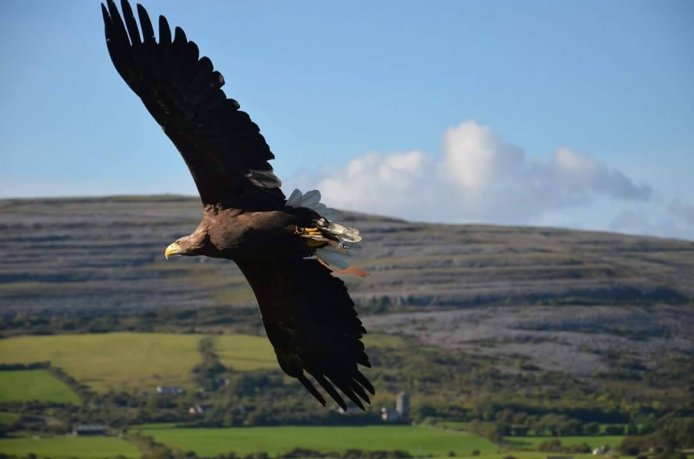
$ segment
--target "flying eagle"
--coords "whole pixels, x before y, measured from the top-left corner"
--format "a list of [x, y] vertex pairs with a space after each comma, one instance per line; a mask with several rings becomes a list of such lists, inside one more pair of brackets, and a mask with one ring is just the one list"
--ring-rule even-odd
[[345, 256], [362, 241], [358, 230], [335, 223], [338, 213], [320, 203], [320, 195], [316, 190], [303, 194], [296, 189], [287, 200], [280, 188], [281, 184], [268, 161], [274, 158], [258, 127], [233, 99], [227, 98], [222, 89], [224, 79], [207, 57], [200, 57], [198, 48], [178, 26], [173, 33], [165, 17], [159, 15], [159, 37], [157, 41], [148, 12], [138, 3], [139, 26], [128, 0], [122, 0], [120, 13], [113, 0], [107, 0], [107, 5], [101, 5], [108, 51], [116, 69], [178, 149], [191, 173], [201, 198], [203, 209], [201, 222], [191, 234], [180, 238], [166, 248], [165, 255], [204, 256], [234, 260], [247, 279], [258, 302], [264, 326], [282, 370], [299, 381], [324, 406], [326, 400], [310, 379], [308, 374], [345, 410], [346, 406], [342, 393], [362, 409], [375, 388], [359, 369], [359, 365], [371, 367], [362, 340], [365, 330], [344, 284], [333, 272], [343, 272], [364, 276], [364, 271], [349, 265]]

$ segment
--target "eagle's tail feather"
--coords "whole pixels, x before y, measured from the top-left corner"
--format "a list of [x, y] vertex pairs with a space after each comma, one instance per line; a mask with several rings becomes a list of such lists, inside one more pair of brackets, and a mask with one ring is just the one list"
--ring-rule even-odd
[[351, 266], [346, 257], [351, 256], [350, 250], [360, 248], [361, 236], [359, 230], [334, 222], [342, 218], [342, 214], [320, 202], [321, 196], [319, 190], [313, 190], [303, 193], [296, 188], [287, 200], [286, 205], [290, 207], [302, 207], [311, 209], [322, 217], [315, 222], [317, 228], [302, 229], [302, 237], [308, 238], [310, 246], [318, 245], [314, 250], [316, 256], [321, 263], [336, 273], [352, 274], [363, 277], [369, 273], [356, 267]]

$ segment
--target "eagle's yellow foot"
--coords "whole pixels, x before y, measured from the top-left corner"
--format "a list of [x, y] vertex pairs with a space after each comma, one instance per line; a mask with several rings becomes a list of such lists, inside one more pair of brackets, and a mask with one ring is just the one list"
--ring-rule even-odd
[[298, 234], [303, 237], [308, 238], [324, 238], [324, 236], [320, 229], [313, 227], [303, 227], [297, 229], [297, 234]]
[[319, 232], [318, 228], [312, 227], [305, 227], [295, 226], [294, 229], [294, 234], [301, 235], [307, 235]]
[[311, 248], [315, 249], [326, 245], [326, 240], [322, 232], [318, 228], [312, 227], [305, 227], [303, 228], [298, 228], [298, 233], [301, 237], [306, 239], [306, 244]]

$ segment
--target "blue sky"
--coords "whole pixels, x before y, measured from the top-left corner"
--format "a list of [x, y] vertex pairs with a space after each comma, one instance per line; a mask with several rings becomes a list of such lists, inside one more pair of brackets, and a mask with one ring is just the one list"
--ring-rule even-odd
[[[694, 1], [361, 1], [349, 2], [209, 1], [144, 1], [152, 17], [164, 13], [172, 24], [180, 25], [225, 76], [225, 89], [259, 125], [278, 159], [273, 163], [288, 192], [295, 186], [321, 188], [327, 204], [419, 220], [562, 226], [694, 238]], [[29, 0], [0, 1], [0, 138], [1, 144], [0, 197], [170, 193], [195, 194], [195, 187], [174, 147], [113, 69], [105, 45], [97, 1], [48, 2]]]

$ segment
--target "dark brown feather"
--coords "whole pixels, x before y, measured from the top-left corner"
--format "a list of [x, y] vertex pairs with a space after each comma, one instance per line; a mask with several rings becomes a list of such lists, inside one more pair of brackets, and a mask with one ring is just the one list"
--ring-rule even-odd
[[363, 402], [369, 402], [369, 397], [364, 388], [373, 394], [373, 387], [359, 370], [359, 364], [368, 363], [363, 351], [364, 347], [361, 341], [364, 330], [343, 282], [316, 260], [300, 259], [274, 262], [236, 261], [255, 292], [268, 336], [274, 348], [281, 367], [290, 376], [301, 378], [308, 372], [342, 408], [347, 407], [337, 388], [360, 408], [364, 409]]
[[[140, 28], [128, 0], [121, 1], [122, 16], [113, 0], [107, 0], [107, 7], [102, 6], [108, 50], [116, 69], [129, 86], [142, 100], [148, 110], [178, 148], [193, 176], [203, 203], [254, 211], [279, 209], [284, 205], [285, 199], [268, 161], [274, 157], [255, 123], [245, 113], [238, 110], [238, 103], [228, 100], [221, 89], [225, 80], [207, 57], [199, 58], [198, 45], [189, 41], [182, 29], [176, 27], [173, 43], [169, 24], [162, 15], [159, 19], [160, 38], [158, 43], [148, 14], [141, 4], [137, 6]], [[268, 186], [258, 186], [247, 176], [251, 170], [261, 171], [273, 178]]]

